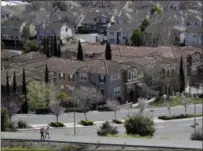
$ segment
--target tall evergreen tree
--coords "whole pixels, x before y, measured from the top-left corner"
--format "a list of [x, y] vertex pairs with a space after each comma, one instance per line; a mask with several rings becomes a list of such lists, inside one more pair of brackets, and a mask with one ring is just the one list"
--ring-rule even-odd
[[10, 90], [9, 77], [8, 73], [7, 71], [6, 82], [6, 95], [9, 96], [10, 96]]
[[23, 69], [22, 82], [22, 93], [25, 97], [26, 99], [27, 95], [26, 84], [26, 80], [25, 69]]
[[47, 48], [46, 43], [46, 39], [44, 35], [43, 42], [43, 53], [46, 54]]
[[47, 38], [45, 39], [46, 43], [46, 56], [49, 58], [51, 56], [50, 51], [49, 42], [49, 38]]
[[61, 57], [61, 48], [60, 39], [58, 43], [57, 56], [60, 57]]
[[15, 72], [14, 71], [13, 80], [13, 93], [16, 93], [17, 89], [16, 76]]
[[24, 96], [24, 100], [25, 100], [21, 107], [21, 113], [23, 113], [27, 114], [28, 112], [28, 106], [27, 93], [26, 84], [26, 80], [25, 69], [23, 69], [22, 82], [22, 93]]
[[108, 60], [112, 60], [112, 56], [110, 43], [108, 41], [106, 45], [105, 55], [105, 59]]
[[57, 42], [57, 38], [55, 34], [54, 37], [53, 41], [54, 51], [54, 56], [58, 56], [58, 51]]
[[182, 55], [181, 56], [180, 64], [179, 71], [179, 76], [180, 80], [179, 78], [180, 82], [180, 93], [184, 92], [185, 88], [185, 80], [184, 67]]
[[46, 63], [45, 72], [45, 83], [48, 83], [49, 81], [49, 73], [47, 64]]
[[51, 37], [50, 38], [50, 53], [52, 57], [54, 54], [54, 40], [53, 36]]
[[78, 43], [78, 49], [77, 56], [77, 60], [83, 61], [84, 60], [82, 46], [80, 40]]

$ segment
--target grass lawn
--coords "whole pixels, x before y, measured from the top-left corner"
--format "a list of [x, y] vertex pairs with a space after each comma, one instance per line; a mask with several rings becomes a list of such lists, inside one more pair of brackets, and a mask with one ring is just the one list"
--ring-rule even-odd
[[14, 147], [10, 148], [1, 148], [2, 151], [51, 151], [51, 149], [45, 148], [29, 148], [17, 147]]
[[[157, 100], [157, 101], [150, 103], [150, 106], [159, 107], [166, 107], [167, 106], [166, 102], [169, 102], [168, 99], [165, 103], [165, 101], [161, 100]], [[173, 98], [171, 102], [171, 106], [173, 106], [171, 107], [179, 105], [183, 105], [179, 96], [177, 96]], [[198, 104], [202, 104], [203, 103], [203, 99], [192, 99], [188, 102], [191, 104], [195, 104], [194, 103]]]

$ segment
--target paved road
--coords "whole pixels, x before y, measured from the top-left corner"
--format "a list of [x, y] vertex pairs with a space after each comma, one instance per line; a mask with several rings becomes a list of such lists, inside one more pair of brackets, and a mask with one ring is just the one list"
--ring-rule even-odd
[[[13, 116], [12, 120], [14, 121], [23, 120], [27, 121], [28, 124], [47, 124], [54, 121], [56, 119], [54, 115], [40, 115], [30, 114], [28, 115], [17, 115]], [[110, 120], [114, 119], [114, 113], [112, 112], [102, 112], [92, 111], [87, 114], [89, 120], [97, 121], [101, 121]], [[133, 114], [138, 112], [138, 109], [123, 109], [117, 112], [117, 118], [119, 119], [123, 119], [129, 114]], [[59, 121], [65, 123], [73, 123], [73, 113], [67, 113], [65, 114], [64, 114], [59, 117]], [[162, 115], [168, 115], [168, 111], [167, 108], [154, 108], [154, 117], [156, 117]], [[180, 107], [175, 107], [171, 108], [171, 113], [174, 115], [184, 114], [184, 109], [181, 105]], [[84, 114], [82, 113], [76, 113], [76, 121], [78, 122], [83, 119], [84, 119]], [[192, 105], [188, 106], [187, 113], [189, 114], [193, 114], [194, 112], [194, 107], [195, 106]], [[201, 114], [202, 112], [202, 107], [201, 105], [197, 105], [197, 114]], [[147, 115], [151, 116], [152, 114], [149, 110], [151, 109], [146, 109], [144, 113], [146, 115]]]
[[[190, 140], [190, 136], [194, 129], [190, 126], [194, 124], [194, 123], [193, 119], [186, 119], [188, 120], [176, 121], [169, 121], [162, 123], [157, 123], [155, 124], [156, 132], [154, 138], [161, 139], [165, 139], [169, 140], [173, 139], [178, 140]], [[97, 131], [99, 128], [100, 127], [92, 126], [90, 127], [80, 127], [76, 128], [77, 135], [84, 136], [97, 136]], [[73, 128], [62, 128], [58, 129], [54, 128], [49, 130], [52, 136], [56, 135], [73, 135]], [[39, 134], [39, 130], [33, 130], [31, 131], [21, 131], [21, 133], [26, 135], [29, 133], [33, 134], [33, 135], [37, 132], [38, 136]], [[123, 125], [117, 125], [117, 126], [119, 133], [123, 134], [125, 133], [125, 129]], [[199, 128], [202, 126], [202, 119], [198, 118], [196, 122], [200, 124], [196, 127]]]

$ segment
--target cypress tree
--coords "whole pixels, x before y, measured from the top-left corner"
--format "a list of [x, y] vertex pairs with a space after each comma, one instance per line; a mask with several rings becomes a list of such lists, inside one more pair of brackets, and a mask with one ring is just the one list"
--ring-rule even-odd
[[26, 101], [22, 104], [21, 111], [21, 112], [27, 114], [28, 112], [28, 105], [27, 96], [26, 81], [25, 69], [23, 69], [23, 73], [22, 77], [23, 75], [22, 80], [22, 93], [24, 96], [24, 100]]
[[46, 44], [46, 39], [44, 35], [43, 44], [43, 53], [46, 54], [47, 47]]
[[57, 44], [57, 38], [55, 34], [54, 36], [54, 40], [53, 44], [54, 48], [54, 56], [58, 56], [58, 50], [57, 47], [58, 49]]
[[25, 98], [27, 97], [26, 84], [25, 70], [26, 69], [23, 69], [22, 82], [22, 94], [24, 94]]
[[180, 82], [180, 93], [184, 92], [185, 88], [185, 81], [184, 68], [182, 54], [181, 57], [179, 71], [179, 76], [180, 80], [179, 78]]
[[9, 78], [8, 72], [7, 71], [6, 82], [6, 95], [9, 96], [10, 96], [10, 91]]
[[59, 40], [58, 47], [57, 52], [58, 50], [57, 55], [59, 57], [61, 57], [61, 47], [60, 42]]
[[48, 38], [45, 39], [46, 43], [46, 56], [49, 58], [51, 56], [50, 53], [49, 40]]
[[109, 42], [107, 42], [106, 46], [105, 55], [105, 59], [108, 60], [112, 60], [111, 47]]
[[14, 71], [13, 80], [13, 93], [16, 93], [17, 89], [16, 79], [16, 75]]
[[46, 63], [45, 72], [45, 83], [48, 83], [49, 81], [49, 74], [47, 73], [49, 73], [47, 64]]
[[54, 54], [54, 38], [52, 37], [50, 37], [50, 53], [52, 57]]
[[83, 61], [84, 60], [83, 53], [82, 46], [79, 40], [78, 45], [78, 49], [77, 56], [77, 60]]

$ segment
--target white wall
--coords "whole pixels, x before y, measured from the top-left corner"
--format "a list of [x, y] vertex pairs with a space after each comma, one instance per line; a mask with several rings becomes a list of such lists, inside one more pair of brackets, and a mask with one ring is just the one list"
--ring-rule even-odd
[[65, 25], [63, 25], [60, 31], [60, 38], [62, 41], [62, 43], [66, 43], [67, 39], [71, 37], [73, 37], [73, 33], [71, 28], [70, 28]]

